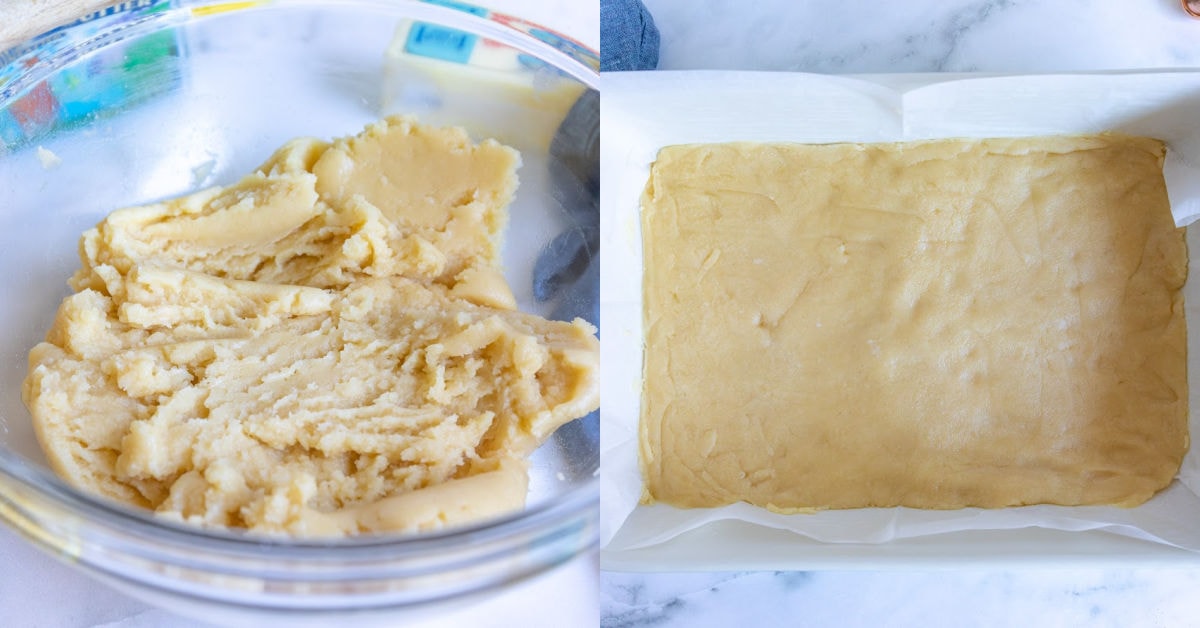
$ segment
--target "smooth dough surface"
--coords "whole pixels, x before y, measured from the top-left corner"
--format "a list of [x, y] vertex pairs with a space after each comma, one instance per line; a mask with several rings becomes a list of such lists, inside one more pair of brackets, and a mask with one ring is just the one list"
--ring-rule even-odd
[[118, 210], [83, 235], [80, 242], [81, 268], [72, 279], [74, 289], [104, 289], [105, 279], [97, 274], [109, 266], [123, 273], [136, 263], [178, 267], [230, 278], [337, 288], [362, 278], [400, 275], [433, 281], [452, 287], [484, 304], [516, 306], [499, 269], [499, 237], [507, 221], [507, 207], [517, 187], [518, 152], [489, 139], [473, 145], [463, 129], [424, 127], [405, 117], [392, 117], [369, 126], [360, 135], [328, 142], [311, 138], [295, 139], [278, 150], [259, 169], [232, 186], [212, 188], [160, 203]]
[[1163, 144], [1152, 139], [1105, 135], [867, 145], [729, 144], [666, 147], [658, 154], [643, 200], [645, 358], [640, 452], [647, 498], [684, 507], [711, 507], [742, 501], [784, 512], [814, 509], [905, 506], [921, 508], [1000, 507], [1039, 503], [1137, 505], [1171, 482], [1188, 447], [1185, 321], [1181, 291], [1188, 267], [1183, 232], [1173, 224], [1162, 174]]
[[371, 125], [358, 137], [333, 142], [299, 139], [280, 149], [261, 169], [229, 188], [218, 188], [155, 205], [118, 210], [81, 238], [82, 268], [72, 281], [78, 291], [63, 301], [46, 339], [31, 351], [23, 392], [40, 442], [56, 472], [81, 488], [190, 523], [305, 536], [426, 531], [520, 509], [527, 494], [526, 458], [560, 426], [599, 407], [596, 329], [584, 321], [558, 322], [514, 311], [513, 296], [497, 265], [500, 232], [516, 179], [517, 154], [491, 141], [472, 145], [461, 130], [421, 127], [402, 117]]

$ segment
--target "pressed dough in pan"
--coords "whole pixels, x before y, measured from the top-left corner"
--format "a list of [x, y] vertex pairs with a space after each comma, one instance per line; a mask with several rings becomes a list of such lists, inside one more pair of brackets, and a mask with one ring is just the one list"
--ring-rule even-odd
[[705, 508], [743, 501], [786, 513], [812, 509], [905, 506], [921, 508], [999, 507], [1038, 503], [1137, 505], [1171, 482], [1188, 447], [1185, 323], [1181, 291], [1188, 267], [1183, 232], [1173, 224], [1162, 174], [1163, 144], [1152, 139], [1105, 135], [1017, 139], [951, 140], [875, 145], [724, 144], [665, 147], [657, 157], [643, 198], [645, 357], [640, 447], [647, 501]]

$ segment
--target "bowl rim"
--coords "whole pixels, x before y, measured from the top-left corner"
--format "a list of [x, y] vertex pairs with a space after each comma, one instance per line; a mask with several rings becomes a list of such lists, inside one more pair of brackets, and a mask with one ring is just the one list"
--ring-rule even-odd
[[259, 554], [277, 557], [280, 550], [293, 550], [299, 554], [294, 557], [317, 560], [334, 557], [339, 561], [359, 557], [378, 558], [380, 548], [409, 548], [401, 553], [415, 555], [464, 543], [480, 544], [502, 539], [512, 534], [535, 531], [540, 523], [580, 511], [589, 506], [598, 506], [599, 482], [595, 476], [585, 479], [580, 486], [568, 490], [560, 499], [528, 505], [521, 510], [485, 520], [432, 531], [406, 534], [378, 533], [326, 537], [265, 534], [237, 528], [205, 527], [158, 517], [149, 510], [141, 509], [77, 489], [49, 470], [41, 468], [4, 446], [0, 446], [0, 497], [4, 494], [4, 477], [39, 491], [38, 495], [57, 506], [70, 505], [74, 514], [108, 528], [123, 530], [133, 535], [153, 536], [161, 542], [228, 554]]
[[[495, 40], [538, 57], [593, 90], [600, 89], [599, 53], [581, 42], [559, 32], [531, 22], [525, 24], [572, 44], [579, 56], [573, 55], [518, 28], [509, 22], [493, 19], [487, 9], [459, 0], [337, 0], [285, 0], [150, 0], [144, 3], [124, 3], [100, 10], [26, 39], [0, 51], [0, 107], [23, 95], [52, 73], [101, 48], [161, 29], [234, 13], [296, 8], [337, 6], [339, 10], [364, 9], [390, 13], [404, 12], [407, 19], [440, 22], [460, 22], [452, 26], [473, 28], [473, 34]], [[50, 36], [79, 35], [89, 29], [95, 30], [68, 46], [48, 49], [43, 45]], [[485, 11], [485, 15], [476, 15], [471, 9]], [[6, 83], [2, 80], [6, 75], [12, 75]]]

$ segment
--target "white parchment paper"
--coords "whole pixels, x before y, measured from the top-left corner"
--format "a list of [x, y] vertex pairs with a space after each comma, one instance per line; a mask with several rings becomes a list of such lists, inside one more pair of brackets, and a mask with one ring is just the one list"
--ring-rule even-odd
[[[1189, 451], [1176, 482], [1148, 502], [1136, 508], [1035, 506], [1017, 508], [934, 511], [902, 508], [829, 511], [806, 515], [781, 515], [742, 503], [715, 509], [683, 510], [664, 505], [638, 506], [643, 484], [638, 467], [638, 426], [642, 365], [640, 196], [658, 149], [673, 144], [734, 141], [865, 142], [960, 137], [1002, 137], [1118, 131], [1166, 140], [1169, 149], [1164, 171], [1176, 223], [1183, 226], [1200, 217], [1200, 71], [1017, 76], [885, 75], [858, 78], [782, 73], [694, 72], [613, 73], [604, 75], [602, 107], [601, 276], [602, 442], [601, 543], [606, 552], [649, 547], [715, 520], [736, 519], [832, 543], [874, 543], [967, 530], [1007, 530], [1034, 526], [1067, 531], [1101, 530], [1200, 552], [1200, 453]], [[1200, 230], [1191, 230], [1187, 240], [1193, 255], [1185, 295], [1189, 342], [1190, 430], [1200, 435], [1200, 266]]]

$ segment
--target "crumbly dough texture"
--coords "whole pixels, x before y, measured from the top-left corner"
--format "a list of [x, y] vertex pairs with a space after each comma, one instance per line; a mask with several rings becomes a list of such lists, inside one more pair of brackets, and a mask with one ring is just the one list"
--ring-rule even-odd
[[657, 156], [643, 200], [645, 373], [640, 437], [646, 499], [687, 507], [711, 507], [742, 501], [787, 513], [814, 509], [905, 506], [920, 508], [1001, 507], [1040, 503], [1137, 505], [1171, 482], [1188, 447], [1185, 321], [1181, 290], [1188, 270], [1183, 231], [1173, 224], [1162, 173], [1164, 145], [1156, 140], [1116, 135], [869, 144], [727, 144], [666, 147]]
[[[550, 321], [512, 310], [511, 293], [496, 265], [498, 237], [515, 183], [516, 154], [492, 142], [471, 146], [460, 130], [423, 128], [405, 119], [390, 119], [347, 141], [298, 140], [281, 149], [262, 169], [235, 185], [160, 204], [117, 211], [82, 238], [83, 268], [73, 281], [80, 290], [63, 301], [46, 341], [33, 348], [23, 393], [41, 443], [53, 468], [76, 486], [183, 521], [295, 535], [341, 535], [367, 532], [428, 530], [508, 512], [523, 505], [528, 483], [525, 458], [561, 425], [598, 408], [598, 342], [589, 323]], [[421, 253], [428, 251], [443, 264], [425, 273]], [[446, 187], [439, 186], [434, 165], [446, 166]], [[407, 175], [397, 164], [425, 163]], [[423, 244], [406, 249], [405, 238], [419, 238]]]

